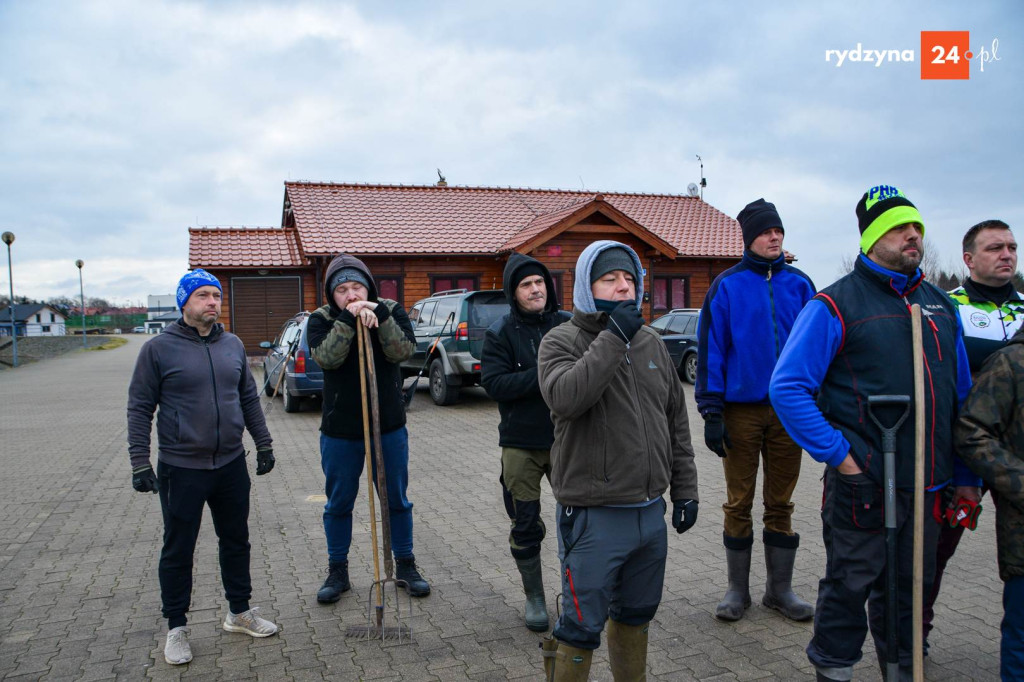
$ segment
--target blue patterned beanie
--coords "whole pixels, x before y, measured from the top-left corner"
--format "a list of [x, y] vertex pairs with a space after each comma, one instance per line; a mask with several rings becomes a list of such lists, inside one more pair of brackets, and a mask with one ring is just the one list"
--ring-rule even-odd
[[213, 286], [222, 291], [222, 286], [218, 279], [208, 272], [202, 269], [198, 269], [185, 274], [179, 281], [176, 293], [176, 301], [179, 309], [183, 308], [188, 299], [195, 290], [203, 286]]

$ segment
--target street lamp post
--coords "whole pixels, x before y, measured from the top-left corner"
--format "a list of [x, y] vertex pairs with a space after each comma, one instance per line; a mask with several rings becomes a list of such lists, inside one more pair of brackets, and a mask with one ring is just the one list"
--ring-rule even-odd
[[15, 234], [9, 231], [4, 231], [0, 237], [7, 246], [9, 270], [10, 290], [10, 301], [9, 305], [12, 339], [12, 366], [17, 368], [18, 364], [17, 345], [16, 324], [14, 306], [13, 283], [13, 278], [11, 256], [11, 245], [15, 240]]
[[80, 278], [80, 297], [82, 316], [82, 333], [83, 349], [87, 349], [86, 334], [86, 329], [85, 316], [86, 312], [84, 302], [84, 288], [82, 276], [82, 269], [84, 264], [84, 260], [78, 259], [75, 264], [79, 270]]

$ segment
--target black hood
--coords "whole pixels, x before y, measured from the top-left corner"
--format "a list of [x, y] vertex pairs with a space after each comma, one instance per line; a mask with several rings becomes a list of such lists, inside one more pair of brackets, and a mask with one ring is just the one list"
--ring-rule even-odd
[[539, 261], [529, 256], [516, 252], [511, 252], [503, 273], [503, 289], [512, 311], [518, 314], [523, 314], [516, 303], [515, 290], [522, 278], [517, 276], [517, 272], [526, 265], [532, 264], [538, 266], [542, 271], [547, 290], [547, 298], [544, 313], [550, 313], [559, 310], [558, 293], [555, 289], [555, 283], [547, 267]]
[[333, 299], [332, 292], [327, 290], [327, 288], [332, 276], [340, 269], [346, 267], [356, 268], [364, 273], [369, 283], [368, 300], [372, 302], [376, 302], [378, 298], [378, 294], [375, 281], [369, 269], [362, 261], [355, 257], [347, 254], [340, 254], [332, 260], [327, 269], [323, 280], [323, 284], [326, 300], [330, 306], [333, 313], [337, 314], [339, 311]]

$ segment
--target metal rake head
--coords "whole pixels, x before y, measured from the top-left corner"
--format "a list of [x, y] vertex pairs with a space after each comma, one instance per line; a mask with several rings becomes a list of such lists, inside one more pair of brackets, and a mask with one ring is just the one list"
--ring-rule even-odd
[[[404, 617], [398, 582], [393, 578], [384, 578], [371, 584], [367, 600], [367, 623], [349, 627], [346, 632], [346, 638], [368, 640], [394, 641], [400, 644], [412, 643], [412, 630], [407, 622], [411, 616], [412, 608], [412, 598], [407, 595], [408, 604]], [[379, 595], [380, 604], [373, 604], [375, 594]], [[389, 601], [393, 605], [393, 609], [386, 608]], [[392, 610], [394, 614], [389, 618], [387, 613]], [[393, 591], [393, 596], [388, 594]]]

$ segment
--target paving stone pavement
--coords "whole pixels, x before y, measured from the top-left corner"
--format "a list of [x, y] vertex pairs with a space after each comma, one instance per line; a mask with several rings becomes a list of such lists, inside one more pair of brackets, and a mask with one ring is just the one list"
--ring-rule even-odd
[[[434, 592], [413, 604], [414, 643], [401, 645], [346, 640], [346, 628], [365, 622], [364, 606], [372, 576], [366, 495], [357, 502], [351, 568], [354, 590], [333, 606], [318, 606], [314, 596], [327, 568], [321, 519], [323, 478], [319, 463], [317, 409], [286, 415], [279, 401], [268, 417], [278, 463], [272, 474], [254, 479], [251, 515], [253, 604], [282, 626], [279, 636], [257, 640], [219, 628], [227, 608], [220, 588], [215, 536], [207, 513], [197, 550], [191, 626], [194, 661], [186, 666], [167, 666], [161, 654], [166, 627], [160, 616], [157, 566], [162, 528], [158, 498], [131, 490], [125, 424], [126, 389], [135, 357], [145, 339], [131, 337], [127, 346], [105, 352], [79, 352], [0, 374], [0, 677], [6, 680], [94, 680], [150, 678], [160, 680], [493, 680], [542, 678], [537, 635], [522, 627], [522, 595], [515, 567], [507, 551], [508, 524], [499, 495], [496, 406], [478, 389], [467, 390], [460, 405], [438, 409], [421, 388], [409, 413], [411, 486], [417, 559]], [[701, 508], [699, 523], [685, 535], [670, 534], [665, 596], [651, 630], [649, 673], [650, 680], [808, 680], [814, 678], [804, 653], [811, 625], [792, 623], [759, 605], [765, 575], [760, 543], [755, 543], [751, 581], [754, 604], [740, 623], [724, 624], [712, 616], [726, 583], [721, 531], [724, 486], [719, 459], [704, 448], [691, 390], [687, 387], [700, 478]], [[997, 680], [1002, 587], [997, 575], [992, 511], [986, 508], [979, 531], [968, 533], [947, 575], [925, 670], [929, 680]], [[807, 457], [796, 495], [795, 528], [803, 538], [793, 581], [799, 593], [813, 602], [824, 561], [818, 513], [821, 467]], [[548, 593], [558, 591], [555, 538], [550, 537], [542, 553]], [[871, 643], [867, 643], [855, 679], [878, 680]], [[604, 647], [596, 653], [591, 680], [611, 680]], [[545, 487], [544, 515], [551, 520], [554, 502]]]

